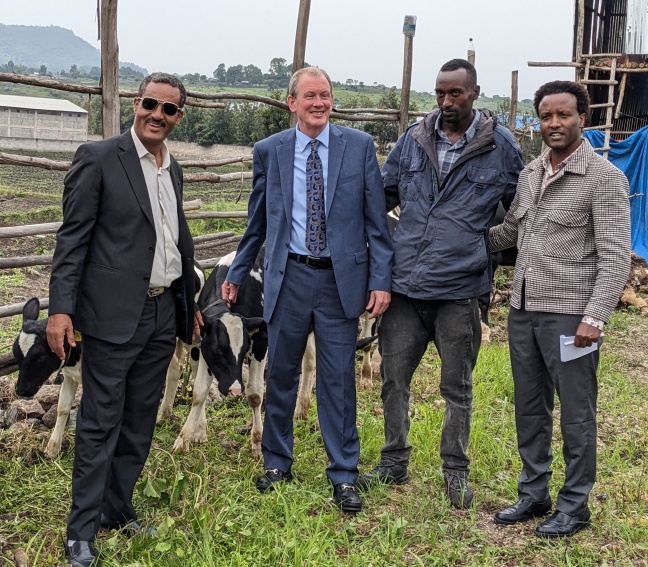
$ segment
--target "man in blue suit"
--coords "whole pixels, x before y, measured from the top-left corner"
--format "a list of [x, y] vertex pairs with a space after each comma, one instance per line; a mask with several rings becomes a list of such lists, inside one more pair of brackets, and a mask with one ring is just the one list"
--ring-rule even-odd
[[361, 500], [354, 486], [358, 476], [359, 440], [356, 425], [355, 346], [359, 317], [366, 308], [373, 318], [383, 313], [390, 303], [392, 248], [386, 219], [384, 191], [371, 137], [357, 130], [329, 124], [333, 101], [332, 86], [327, 72], [310, 67], [297, 71], [291, 78], [287, 100], [290, 110], [297, 114], [297, 127], [271, 136], [254, 145], [253, 191], [250, 197], [248, 225], [222, 288], [222, 297], [232, 303], [265, 240], [264, 281], [264, 318], [268, 324], [269, 356], [264, 434], [262, 439], [265, 473], [256, 483], [262, 493], [291, 478], [293, 455], [293, 416], [303, 355], [310, 330], [315, 332], [317, 377], [316, 387], [319, 422], [329, 461], [327, 475], [334, 488], [334, 500], [342, 511], [354, 513], [361, 509]]

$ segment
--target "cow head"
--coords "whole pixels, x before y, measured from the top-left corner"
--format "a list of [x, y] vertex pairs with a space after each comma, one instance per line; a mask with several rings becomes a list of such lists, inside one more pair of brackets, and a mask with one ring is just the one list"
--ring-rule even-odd
[[225, 309], [220, 309], [213, 313], [203, 313], [204, 326], [202, 332], [201, 352], [210, 372], [217, 379], [219, 391], [224, 395], [228, 395], [231, 387], [237, 381], [243, 385], [242, 368], [245, 359], [251, 349], [253, 342], [253, 338], [256, 333], [265, 333], [265, 323], [261, 317], [244, 317]]
[[47, 342], [46, 333], [47, 319], [38, 320], [40, 306], [38, 298], [31, 298], [23, 308], [23, 322], [21, 331], [13, 346], [13, 354], [19, 364], [19, 375], [15, 387], [17, 396], [31, 397], [38, 391], [41, 386], [60, 365], [60, 360], [51, 350]]

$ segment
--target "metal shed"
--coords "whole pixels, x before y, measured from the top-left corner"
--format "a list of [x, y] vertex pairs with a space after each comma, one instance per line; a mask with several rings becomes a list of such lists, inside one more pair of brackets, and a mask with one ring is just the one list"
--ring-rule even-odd
[[30, 139], [76, 141], [87, 141], [87, 135], [88, 115], [87, 111], [67, 100], [60, 99], [5, 95], [0, 95], [0, 137]]
[[575, 25], [573, 59], [576, 67], [577, 79], [587, 86], [592, 103], [591, 128], [605, 131], [604, 151], [609, 150], [609, 139], [622, 140], [648, 123], [648, 0], [577, 0], [575, 6]]

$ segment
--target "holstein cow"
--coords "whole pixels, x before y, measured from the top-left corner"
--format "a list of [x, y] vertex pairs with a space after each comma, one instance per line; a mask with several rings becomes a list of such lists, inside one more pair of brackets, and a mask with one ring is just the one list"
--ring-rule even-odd
[[[380, 316], [376, 319], [369, 319], [366, 311], [361, 320], [360, 340], [356, 348], [363, 350], [362, 364], [361, 369], [360, 387], [364, 389], [371, 389], [372, 378], [380, 373], [381, 356], [379, 348], [373, 348], [374, 343], [378, 337], [378, 329], [380, 322]], [[387, 218], [390, 234], [393, 235], [397, 227], [400, 213], [400, 206], [387, 213]]]
[[[69, 348], [66, 341], [66, 358], [62, 363], [51, 350], [47, 342], [46, 329], [48, 318], [38, 320], [40, 305], [38, 298], [32, 298], [23, 306], [23, 321], [21, 330], [13, 346], [13, 354], [18, 364], [19, 374], [15, 387], [16, 395], [23, 397], [30, 397], [36, 394], [40, 388], [55, 371], [60, 370], [63, 377], [57, 408], [57, 419], [45, 452], [49, 458], [54, 458], [60, 451], [65, 429], [78, 386], [82, 383], [81, 362], [83, 340], [78, 339], [76, 348]], [[164, 398], [157, 417], [171, 415], [174, 400], [186, 350], [197, 348], [197, 344], [191, 347], [179, 340], [167, 374]], [[196, 265], [196, 289], [201, 289], [204, 283], [204, 273]], [[193, 358], [197, 358], [194, 352]]]
[[52, 352], [47, 342], [46, 331], [47, 319], [38, 320], [40, 305], [38, 298], [32, 298], [23, 306], [23, 322], [21, 331], [13, 346], [13, 354], [19, 364], [19, 375], [15, 387], [16, 395], [23, 397], [30, 397], [36, 394], [44, 382], [56, 371], [60, 370], [64, 379], [60, 390], [57, 409], [57, 419], [46, 449], [46, 455], [53, 459], [60, 451], [65, 428], [77, 388], [81, 381], [81, 359], [82, 341], [77, 341], [77, 347], [71, 349], [65, 341], [67, 356], [63, 362]]
[[[514, 267], [517, 257], [517, 248], [511, 248], [499, 252], [490, 254], [490, 269], [491, 291], [477, 298], [481, 316], [482, 340], [482, 344], [490, 344], [490, 331], [488, 315], [492, 297], [492, 290], [495, 272], [499, 266], [505, 266]], [[506, 210], [500, 201], [500, 203], [493, 219], [492, 226], [496, 226], [502, 222], [506, 214]]]
[[[251, 433], [252, 453], [255, 458], [261, 458], [261, 444], [262, 430], [261, 407], [264, 391], [264, 376], [268, 343], [266, 326], [263, 320], [263, 271], [264, 248], [262, 248], [248, 276], [239, 289], [236, 303], [229, 305], [221, 298], [221, 287], [235, 254], [233, 252], [222, 258], [207, 280], [198, 300], [204, 322], [198, 367], [193, 392], [192, 408], [186, 422], [174, 444], [174, 451], [187, 450], [192, 442], [205, 442], [207, 438], [207, 425], [205, 409], [205, 402], [212, 379], [216, 378], [221, 394], [226, 395], [232, 385], [237, 381], [243, 384], [242, 369], [245, 360], [249, 360], [249, 375], [245, 393], [252, 412], [252, 428]], [[313, 339], [309, 339], [302, 371], [303, 371], [295, 414], [300, 417], [307, 416], [314, 373]]]

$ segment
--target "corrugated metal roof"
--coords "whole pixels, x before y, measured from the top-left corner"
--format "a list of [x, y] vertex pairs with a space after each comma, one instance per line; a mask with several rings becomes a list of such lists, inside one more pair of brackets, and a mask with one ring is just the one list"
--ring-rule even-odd
[[24, 96], [4, 95], [0, 94], [0, 107], [20, 108], [36, 110], [43, 110], [64, 112], [87, 113], [87, 111], [67, 100], [61, 99], [33, 97]]

